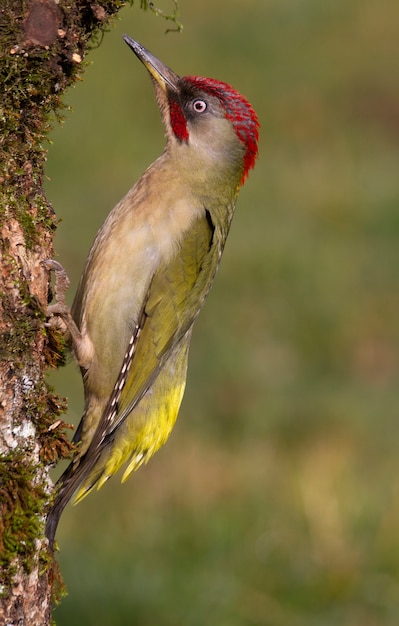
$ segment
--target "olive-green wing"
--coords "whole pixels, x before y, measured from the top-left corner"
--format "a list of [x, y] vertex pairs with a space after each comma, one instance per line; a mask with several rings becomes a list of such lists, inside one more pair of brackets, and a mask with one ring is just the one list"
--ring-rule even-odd
[[191, 327], [207, 295], [219, 262], [221, 251], [215, 241], [213, 224], [208, 213], [204, 211], [203, 215], [193, 226], [180, 243], [175, 255], [168, 263], [158, 269], [152, 280], [140, 319], [132, 332], [132, 338], [110, 400], [96, 432], [94, 445], [98, 445], [112, 437], [116, 429], [127, 417], [153, 383], [171, 351]]

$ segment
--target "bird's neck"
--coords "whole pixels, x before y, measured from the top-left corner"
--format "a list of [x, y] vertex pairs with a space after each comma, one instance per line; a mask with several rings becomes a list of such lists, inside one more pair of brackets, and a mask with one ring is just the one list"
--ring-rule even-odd
[[217, 153], [213, 154], [210, 149], [205, 153], [194, 145], [184, 144], [167, 146], [161, 158], [165, 164], [166, 170], [170, 172], [171, 179], [178, 177], [181, 185], [194, 197], [200, 199], [205, 206], [209, 206], [220, 207], [223, 212], [225, 206], [234, 204], [239, 191], [242, 174], [242, 159], [222, 159]]

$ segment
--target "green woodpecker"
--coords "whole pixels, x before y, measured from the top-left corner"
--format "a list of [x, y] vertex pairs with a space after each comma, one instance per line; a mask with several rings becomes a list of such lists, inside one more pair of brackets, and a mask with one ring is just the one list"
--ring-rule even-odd
[[255, 112], [246, 99], [227, 84], [213, 79], [191, 76], [179, 77], [137, 42], [125, 35], [125, 41], [150, 72], [166, 131], [166, 146], [162, 154], [111, 212], [96, 237], [85, 266], [71, 311], [58, 310], [65, 318], [73, 340], [73, 347], [83, 375], [85, 398], [84, 414], [74, 437], [78, 452], [58, 483], [55, 501], [47, 520], [47, 535], [52, 546], [59, 518], [67, 502], [77, 489], [76, 502], [86, 496], [95, 486], [99, 488], [126, 463], [122, 481], [153, 455], [168, 438], [176, 420], [185, 387], [188, 351], [194, 322], [206, 299], [218, 267], [233, 216], [237, 195], [257, 157], [258, 122]]

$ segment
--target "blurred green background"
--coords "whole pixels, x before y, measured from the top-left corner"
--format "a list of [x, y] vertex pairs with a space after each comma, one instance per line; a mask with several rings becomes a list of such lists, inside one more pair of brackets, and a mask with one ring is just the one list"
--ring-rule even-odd
[[[71, 297], [91, 243], [106, 214], [163, 149], [163, 131], [148, 74], [120, 38], [124, 31], [140, 41], [178, 73], [211, 76], [232, 84], [250, 99], [261, 119], [260, 159], [241, 194], [223, 261], [212, 294], [196, 325], [191, 352], [187, 390], [178, 421], [169, 443], [123, 486], [117, 477], [74, 509], [68, 506], [59, 526], [60, 565], [70, 594], [55, 611], [57, 626], [179, 626], [396, 626], [399, 622], [399, 290], [399, 36], [399, 5], [397, 0], [204, 0], [197, 2], [179, 1], [184, 32], [163, 34], [168, 24], [136, 6], [124, 9], [99, 48], [93, 51], [84, 79], [66, 98], [73, 108], [62, 128], [55, 129], [49, 156], [47, 192], [61, 221], [56, 242], [60, 260], [72, 278]], [[81, 382], [74, 364], [50, 377], [58, 392], [69, 397], [69, 420], [78, 423], [82, 410]], [[159, 6], [168, 10], [172, 5], [159, 0]]]

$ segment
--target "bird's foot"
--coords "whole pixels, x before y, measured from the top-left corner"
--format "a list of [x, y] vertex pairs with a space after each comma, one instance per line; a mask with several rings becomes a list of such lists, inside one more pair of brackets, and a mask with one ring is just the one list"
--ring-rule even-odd
[[64, 315], [69, 309], [65, 301], [65, 294], [70, 284], [70, 281], [66, 272], [62, 265], [58, 261], [51, 259], [46, 259], [41, 262], [41, 265], [51, 272], [54, 272], [55, 277], [54, 288], [54, 304], [49, 304], [47, 308], [47, 315], [50, 317], [56, 315]]
[[47, 305], [46, 313], [48, 320], [45, 325], [59, 330], [65, 334], [70, 334], [74, 346], [80, 343], [81, 339], [81, 335], [77, 326], [72, 317], [70, 309], [65, 300], [65, 295], [70, 283], [68, 276], [64, 268], [58, 261], [51, 259], [45, 259], [40, 264], [50, 272], [54, 272], [54, 303]]

